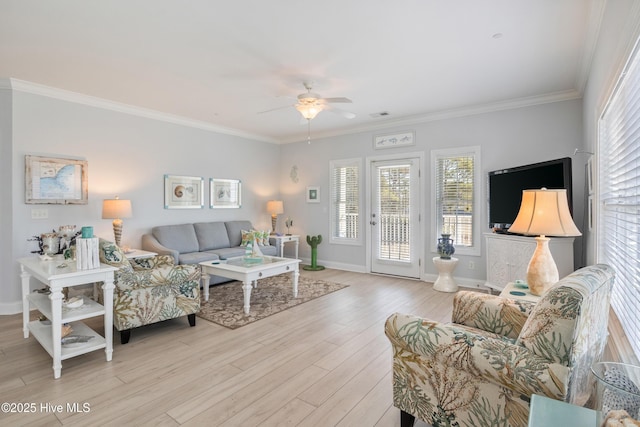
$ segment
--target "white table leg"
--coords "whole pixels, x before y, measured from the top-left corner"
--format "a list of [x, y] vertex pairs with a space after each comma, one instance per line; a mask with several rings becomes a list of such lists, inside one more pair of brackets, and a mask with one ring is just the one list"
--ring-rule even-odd
[[51, 301], [52, 317], [51, 321], [53, 346], [53, 362], [54, 378], [56, 379], [60, 378], [62, 365], [61, 362], [61, 329], [62, 325], [61, 321], [62, 305], [62, 301], [63, 295], [61, 291], [61, 288], [56, 286], [51, 288], [52, 291], [49, 297]]
[[103, 294], [103, 303], [105, 311], [104, 318], [105, 339], [106, 343], [105, 352], [107, 361], [111, 361], [113, 352], [113, 291], [115, 287], [112, 277], [104, 281], [102, 286]]
[[298, 259], [299, 240], [297, 237], [295, 240], [295, 258]]
[[29, 332], [28, 325], [29, 321], [30, 305], [27, 296], [30, 290], [29, 288], [31, 275], [26, 271], [25, 272], [24, 266], [21, 265], [21, 279], [22, 289], [23, 311], [23, 330], [24, 338], [29, 338]]
[[283, 239], [280, 240], [279, 253], [278, 257], [284, 257], [284, 245], [285, 243]]
[[245, 280], [242, 285], [244, 300], [244, 312], [245, 314], [249, 314], [250, 310], [250, 300], [252, 288], [252, 281], [250, 280]]
[[201, 277], [203, 290], [204, 294], [204, 300], [207, 301], [209, 300], [209, 293], [210, 275], [205, 272], [203, 272]]
[[292, 274], [291, 278], [293, 283], [293, 294], [294, 298], [297, 297], [298, 293], [298, 284], [299, 272], [297, 266], [296, 269], [290, 274]]

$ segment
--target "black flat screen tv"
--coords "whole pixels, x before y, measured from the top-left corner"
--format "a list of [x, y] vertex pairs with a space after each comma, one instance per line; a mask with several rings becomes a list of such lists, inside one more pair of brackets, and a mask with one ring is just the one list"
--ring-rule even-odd
[[523, 190], [532, 189], [539, 189], [543, 187], [550, 189], [566, 189], [569, 207], [572, 213], [572, 177], [571, 158], [567, 157], [548, 161], [488, 172], [488, 194], [489, 198], [488, 209], [489, 227], [498, 232], [506, 232], [517, 216], [521, 202]]

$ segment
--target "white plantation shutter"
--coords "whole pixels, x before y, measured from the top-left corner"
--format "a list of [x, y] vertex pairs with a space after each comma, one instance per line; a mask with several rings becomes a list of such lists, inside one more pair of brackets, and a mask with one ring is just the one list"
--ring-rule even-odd
[[360, 209], [360, 159], [351, 159], [347, 160], [338, 160], [330, 162], [330, 230], [331, 234], [330, 239], [332, 243], [337, 243], [356, 244], [360, 243], [360, 219], [359, 215]]
[[474, 228], [475, 205], [476, 177], [476, 156], [474, 152], [437, 155], [435, 163], [436, 223], [435, 234], [450, 233], [457, 251], [461, 247], [472, 247], [474, 243], [474, 236], [477, 232]]
[[640, 356], [640, 246], [640, 160], [640, 57], [637, 44], [634, 52], [621, 75], [620, 79], [599, 121], [599, 134], [597, 154], [597, 251], [597, 261], [611, 265], [617, 271], [612, 296], [612, 306], [618, 317], [636, 355]]

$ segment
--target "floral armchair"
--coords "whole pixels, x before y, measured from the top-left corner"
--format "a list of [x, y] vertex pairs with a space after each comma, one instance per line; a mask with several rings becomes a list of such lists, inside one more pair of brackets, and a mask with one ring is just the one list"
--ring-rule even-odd
[[114, 306], [114, 324], [121, 336], [121, 343], [126, 344], [130, 338], [131, 329], [161, 321], [187, 315], [190, 326], [195, 326], [195, 315], [200, 309], [200, 282], [201, 274], [199, 268], [193, 265], [174, 265], [174, 258], [169, 255], [160, 255], [150, 258], [128, 260], [120, 248], [112, 242], [100, 239], [99, 252], [101, 262], [120, 268], [115, 273]]
[[610, 295], [615, 273], [610, 267], [601, 264], [583, 268], [562, 279], [546, 292], [536, 304], [468, 291], [458, 292], [454, 298], [452, 323], [444, 324], [410, 315], [395, 313], [385, 323], [385, 332], [393, 346], [393, 405], [401, 409], [401, 427], [412, 426], [416, 417], [434, 426], [527, 426], [530, 396], [534, 393], [580, 405], [586, 403], [594, 386], [589, 367], [602, 356], [606, 342]]

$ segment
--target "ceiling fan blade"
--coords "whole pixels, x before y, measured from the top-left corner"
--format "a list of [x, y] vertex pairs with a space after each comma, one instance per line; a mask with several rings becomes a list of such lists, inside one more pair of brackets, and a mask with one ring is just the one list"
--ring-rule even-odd
[[356, 117], [355, 113], [340, 109], [327, 105], [324, 109], [331, 112], [342, 116], [348, 119], [352, 119]]
[[290, 108], [294, 106], [292, 105], [289, 105], [285, 106], [277, 107], [275, 108], [263, 111], [258, 112], [255, 114], [262, 114], [279, 110], [287, 108]]
[[344, 97], [337, 97], [333, 98], [321, 98], [317, 100], [320, 103], [351, 103], [353, 102], [349, 99]]

